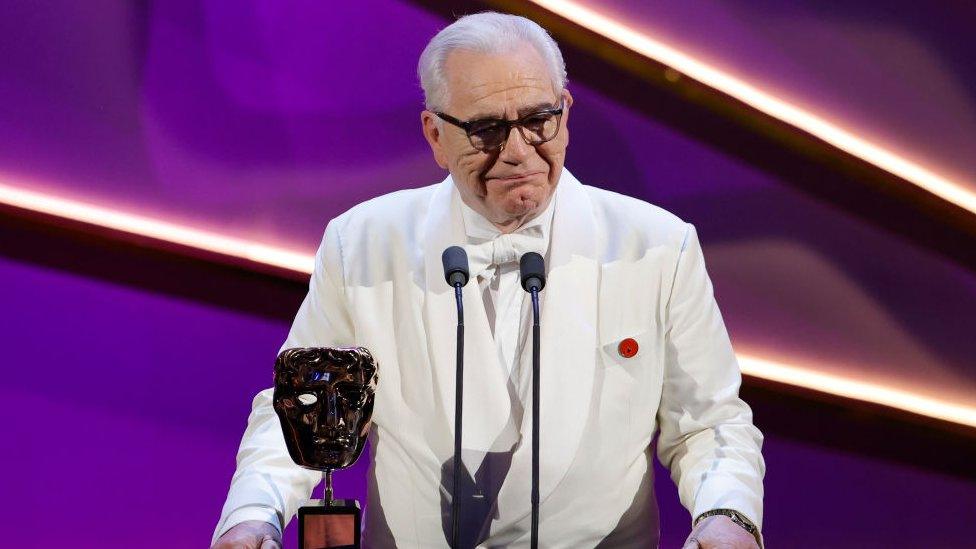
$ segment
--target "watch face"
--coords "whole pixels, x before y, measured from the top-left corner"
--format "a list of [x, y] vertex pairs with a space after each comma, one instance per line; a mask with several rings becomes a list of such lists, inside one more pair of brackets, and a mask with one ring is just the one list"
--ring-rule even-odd
[[695, 524], [695, 525], [703, 519], [710, 516], [721, 515], [729, 517], [733, 522], [747, 531], [751, 534], [755, 535], [757, 528], [742, 515], [738, 512], [730, 509], [715, 509], [701, 514]]
[[754, 525], [743, 515], [737, 511], [729, 509], [716, 509], [701, 514], [692, 526], [696, 526], [703, 519], [710, 516], [719, 515], [724, 515], [730, 518], [732, 522], [741, 527], [754, 537], [760, 548], [764, 547], [758, 532], [758, 528]]
[[741, 518], [738, 514], [731, 516], [732, 520], [737, 524], [745, 529], [751, 533], [755, 533], [755, 527]]

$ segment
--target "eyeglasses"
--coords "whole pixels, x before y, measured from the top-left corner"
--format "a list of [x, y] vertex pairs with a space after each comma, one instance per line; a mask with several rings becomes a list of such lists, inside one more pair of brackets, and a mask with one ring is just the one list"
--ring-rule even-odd
[[562, 102], [559, 107], [544, 110], [532, 113], [516, 120], [509, 120], [494, 118], [487, 118], [468, 121], [463, 121], [443, 113], [434, 111], [435, 115], [447, 122], [464, 130], [472, 146], [479, 151], [491, 153], [502, 150], [508, 140], [512, 127], [516, 127], [524, 141], [528, 144], [534, 146], [540, 145], [554, 138], [558, 132], [563, 108]]

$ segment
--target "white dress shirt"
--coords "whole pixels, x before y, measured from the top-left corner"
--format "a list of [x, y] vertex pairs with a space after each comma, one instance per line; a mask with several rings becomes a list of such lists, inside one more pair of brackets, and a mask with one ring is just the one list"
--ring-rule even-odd
[[462, 201], [458, 199], [462, 212], [470, 271], [482, 294], [490, 328], [498, 351], [499, 362], [510, 375], [516, 373], [516, 364], [529, 335], [531, 323], [531, 303], [529, 294], [521, 287], [519, 265], [520, 257], [528, 252], [534, 251], [545, 257], [549, 249], [550, 232], [556, 201], [553, 196], [545, 210], [510, 234], [504, 234], [491, 222]]
[[[511, 233], [504, 234], [487, 219], [467, 205], [456, 195], [454, 202], [460, 209], [465, 235], [465, 247], [469, 260], [469, 270], [481, 296], [498, 361], [481, 362], [481, 367], [500, 367], [508, 387], [487, 387], [465, 384], [464, 410], [477, 410], [480, 417], [489, 414], [505, 416], [508, 421], [500, 421], [501, 430], [493, 433], [489, 442], [479, 440], [466, 429], [462, 444], [462, 462], [471, 482], [462, 486], [462, 531], [477, 535], [492, 513], [498, 493], [510, 472], [512, 452], [520, 445], [524, 412], [530, 401], [531, 371], [522, 371], [523, 349], [531, 343], [532, 312], [530, 295], [521, 288], [519, 262], [524, 253], [536, 252], [545, 257], [548, 253], [551, 229], [556, 200], [554, 195], [545, 210]], [[503, 408], [491, 405], [488, 393], [506, 393], [511, 405]], [[472, 363], [469, 368], [478, 367], [479, 363]], [[474, 378], [473, 372], [465, 377]]]

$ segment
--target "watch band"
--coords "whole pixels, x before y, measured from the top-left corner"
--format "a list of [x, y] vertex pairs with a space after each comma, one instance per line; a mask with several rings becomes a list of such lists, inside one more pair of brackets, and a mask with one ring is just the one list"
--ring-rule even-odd
[[741, 527], [751, 534], [756, 540], [761, 549], [763, 546], [759, 530], [751, 521], [739, 512], [732, 509], [715, 509], [701, 513], [695, 520], [692, 525], [693, 530], [697, 526], [700, 521], [707, 517], [717, 515], [723, 515], [728, 517], [737, 525]]

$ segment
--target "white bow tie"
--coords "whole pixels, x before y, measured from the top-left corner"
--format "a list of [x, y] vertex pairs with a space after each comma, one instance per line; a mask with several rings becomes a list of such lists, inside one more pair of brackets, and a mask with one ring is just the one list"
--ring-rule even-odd
[[468, 255], [470, 273], [476, 277], [497, 266], [519, 261], [522, 255], [529, 252], [543, 253], [546, 248], [541, 227], [533, 226], [518, 232], [507, 234], [500, 234], [491, 240], [475, 245], [467, 244], [465, 248]]

